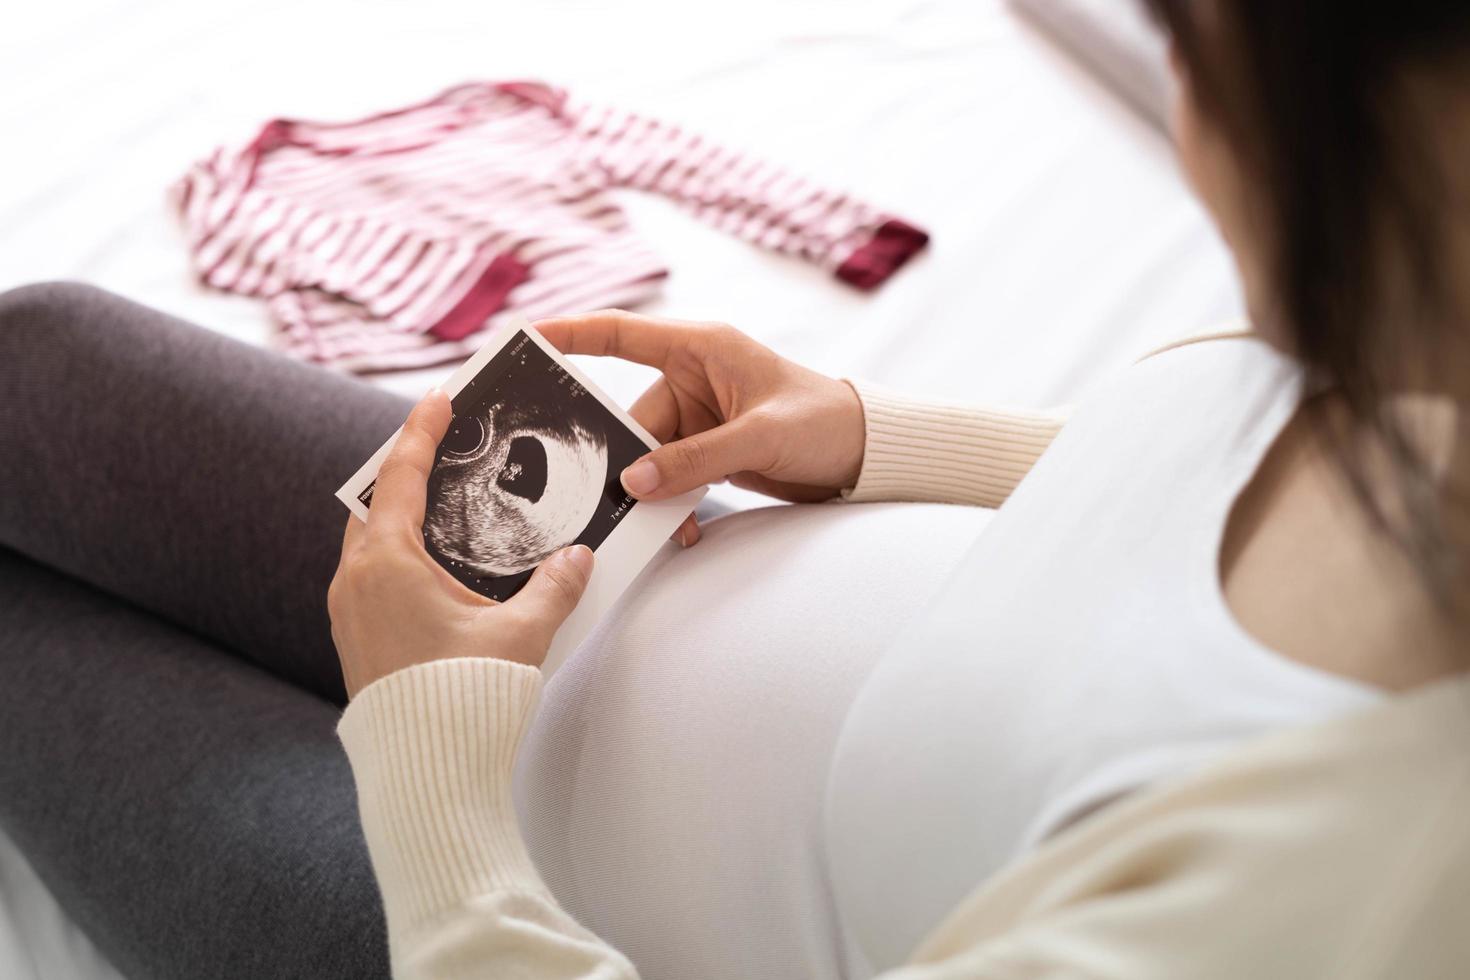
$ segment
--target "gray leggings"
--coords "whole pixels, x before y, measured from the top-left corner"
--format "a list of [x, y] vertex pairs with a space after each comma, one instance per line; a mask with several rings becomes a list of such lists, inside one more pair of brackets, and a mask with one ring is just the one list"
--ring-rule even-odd
[[408, 404], [361, 382], [283, 360], [83, 285], [49, 283], [0, 294], [0, 821], [68, 913], [129, 978], [372, 978], [389, 974], [381, 908], [358, 823], [351, 774], [333, 732], [344, 696], [323, 602], [346, 515], [331, 493], [403, 419]]

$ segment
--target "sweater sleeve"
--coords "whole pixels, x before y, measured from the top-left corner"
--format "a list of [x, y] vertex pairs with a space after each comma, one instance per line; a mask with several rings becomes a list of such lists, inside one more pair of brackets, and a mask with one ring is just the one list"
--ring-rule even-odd
[[349, 704], [338, 727], [357, 785], [360, 817], [384, 903], [393, 976], [399, 980], [477, 976], [553, 980], [636, 980], [632, 963], [565, 914], [538, 875], [520, 833], [511, 797], [511, 778], [518, 750], [539, 698], [542, 679], [539, 669], [504, 660], [484, 658], [433, 661], [396, 672], [363, 689]]
[[1043, 412], [974, 407], [908, 397], [869, 382], [847, 379], [859, 396], [865, 417], [865, 452], [857, 485], [842, 492], [845, 499], [855, 502], [884, 501], [922, 501], [998, 507], [1025, 476], [1063, 426], [1070, 410], [1065, 407]]
[[599, 183], [662, 194], [714, 226], [764, 248], [810, 261], [860, 289], [874, 289], [885, 281], [928, 243], [927, 233], [900, 218], [839, 191], [829, 189], [761, 159], [728, 149], [684, 128], [615, 108], [571, 105], [568, 112], [582, 147], [582, 171], [596, 174]]

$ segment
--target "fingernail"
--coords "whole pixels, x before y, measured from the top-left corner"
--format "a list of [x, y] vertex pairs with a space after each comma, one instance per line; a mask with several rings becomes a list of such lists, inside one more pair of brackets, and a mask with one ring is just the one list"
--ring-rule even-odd
[[644, 458], [625, 468], [621, 475], [621, 481], [625, 489], [630, 493], [636, 496], [644, 495], [653, 492], [658, 487], [659, 477], [656, 465]]
[[563, 550], [564, 560], [569, 562], [585, 577], [590, 576], [594, 560], [593, 552], [587, 546], [578, 544]]

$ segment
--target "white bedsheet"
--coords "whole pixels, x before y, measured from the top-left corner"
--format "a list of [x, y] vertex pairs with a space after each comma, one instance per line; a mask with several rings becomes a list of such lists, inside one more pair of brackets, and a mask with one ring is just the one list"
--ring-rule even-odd
[[[665, 116], [858, 192], [929, 229], [931, 249], [875, 295], [861, 295], [807, 266], [756, 252], [655, 199], [628, 198], [634, 221], [669, 259], [674, 274], [656, 312], [730, 321], [804, 364], [958, 399], [1037, 405], [1072, 399], [1097, 378], [1161, 342], [1236, 317], [1241, 307], [1222, 248], [1177, 179], [1164, 139], [999, 0], [761, 0], [715, 5], [672, 0], [495, 2], [475, 0], [54, 0], [12, 11], [0, 46], [0, 133], [0, 288], [51, 277], [87, 280], [252, 343], [269, 343], [271, 328], [257, 303], [205, 292], [193, 283], [163, 190], [188, 163], [220, 141], [240, 140], [269, 116], [344, 117], [405, 103], [467, 78], [538, 77]], [[9, 845], [0, 840], [0, 976], [16, 979], [112, 977]], [[614, 396], [629, 402], [651, 377], [647, 369], [593, 362], [587, 367]], [[429, 371], [383, 379], [393, 389], [416, 394], [446, 372]]]

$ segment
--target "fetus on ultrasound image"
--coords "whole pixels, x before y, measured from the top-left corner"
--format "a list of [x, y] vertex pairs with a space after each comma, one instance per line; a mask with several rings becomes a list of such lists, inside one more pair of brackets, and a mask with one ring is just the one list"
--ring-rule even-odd
[[[636, 504], [618, 482], [621, 470], [648, 451], [647, 446], [582, 385], [523, 332], [518, 332], [452, 400], [454, 416], [430, 477], [424, 531], [426, 547], [443, 567], [473, 590], [499, 601], [510, 597], [528, 580], [536, 565], [562, 547], [578, 542], [596, 550]], [[371, 485], [359, 498], [370, 506]]]

